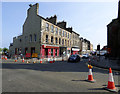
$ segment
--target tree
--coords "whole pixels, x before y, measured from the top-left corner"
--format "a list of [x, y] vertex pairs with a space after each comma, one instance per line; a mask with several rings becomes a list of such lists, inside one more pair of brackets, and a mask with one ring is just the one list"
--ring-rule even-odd
[[2, 52], [2, 48], [0, 48], [0, 52]]
[[4, 55], [5, 54], [8, 52], [8, 48], [3, 48], [2, 50]]

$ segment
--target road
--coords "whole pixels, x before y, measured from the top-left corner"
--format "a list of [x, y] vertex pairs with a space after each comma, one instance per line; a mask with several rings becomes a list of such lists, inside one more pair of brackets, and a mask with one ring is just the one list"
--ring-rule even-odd
[[[105, 69], [101, 69], [96, 67], [93, 67], [93, 78], [97, 81], [94, 83], [86, 82], [85, 79], [87, 78], [88, 74], [88, 70], [89, 70], [86, 63], [89, 60], [83, 60], [78, 63], [69, 63], [65, 61], [61, 61], [53, 63], [41, 63], [43, 64], [37, 63], [34, 64], [30, 63], [30, 64], [19, 62], [12, 62], [9, 60], [5, 61], [5, 63], [3, 59], [2, 66], [2, 91], [5, 92], [110, 92], [108, 91], [103, 89], [103, 87], [106, 87], [108, 82], [108, 75], [109, 71]], [[118, 89], [120, 89], [120, 81], [118, 79], [119, 74], [118, 76], [116, 73], [116, 71], [113, 71], [114, 78], [115, 84]], [[118, 85], [118, 80], [119, 82], [119, 84]]]

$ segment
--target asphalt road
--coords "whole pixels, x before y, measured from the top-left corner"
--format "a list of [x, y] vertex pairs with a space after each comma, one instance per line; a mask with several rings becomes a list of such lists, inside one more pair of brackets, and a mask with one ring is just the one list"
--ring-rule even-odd
[[[88, 70], [89, 70], [86, 63], [88, 61], [86, 60], [81, 61], [78, 63], [68, 63], [64, 61], [62, 63], [61, 61], [53, 63], [41, 63], [43, 64], [37, 63], [34, 64], [30, 63], [30, 64], [19, 62], [14, 62], [11, 60], [4, 61], [3, 59], [2, 66], [2, 92], [110, 92], [108, 91], [103, 89], [103, 87], [107, 87], [108, 79], [108, 75], [109, 71], [105, 69], [101, 69], [96, 67], [93, 67], [93, 78], [97, 81], [94, 83], [86, 82], [85, 79], [87, 78], [88, 74]], [[118, 89], [120, 89], [120, 80], [118, 80], [119, 76], [116, 71], [113, 71], [114, 78], [115, 84]]]

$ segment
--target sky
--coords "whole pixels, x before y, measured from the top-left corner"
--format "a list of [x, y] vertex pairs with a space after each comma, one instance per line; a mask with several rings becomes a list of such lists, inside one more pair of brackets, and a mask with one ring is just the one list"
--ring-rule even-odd
[[57, 21], [63, 21], [63, 20], [67, 22], [67, 27], [73, 27], [73, 30], [81, 35], [79, 36], [85, 38], [88, 40], [93, 44], [94, 49], [96, 49], [97, 45], [100, 44], [101, 46], [101, 48], [106, 45], [107, 45], [107, 26], [112, 20], [117, 18], [118, 10], [118, 1], [113, 1], [111, 2], [2, 2], [2, 4], [0, 3], [1, 8], [2, 6], [2, 16], [1, 14], [2, 20], [2, 33], [0, 33], [2, 36], [2, 38], [0, 38], [0, 48], [6, 47], [9, 48], [10, 43], [14, 42], [13, 41], [13, 37], [17, 36], [22, 34], [22, 27], [24, 23], [27, 16], [27, 9], [29, 8], [29, 4], [32, 4], [39, 3], [39, 15], [45, 18], [47, 17], [51, 17], [52, 16], [57, 15]]

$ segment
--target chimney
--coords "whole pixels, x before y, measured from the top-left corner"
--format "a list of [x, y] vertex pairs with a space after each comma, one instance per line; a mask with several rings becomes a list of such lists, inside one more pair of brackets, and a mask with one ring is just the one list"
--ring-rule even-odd
[[45, 19], [52, 23], [56, 25], [57, 21], [57, 16], [55, 14], [52, 18], [52, 15], [49, 19], [48, 17]]
[[27, 16], [34, 15], [38, 15], [39, 4], [37, 3], [33, 5], [31, 4], [29, 5], [30, 7], [27, 12]]
[[58, 26], [64, 29], [66, 29], [66, 22], [62, 21], [63, 22], [58, 22], [57, 25]]
[[72, 31], [72, 27], [67, 27], [69, 28], [66, 28], [67, 31]]

